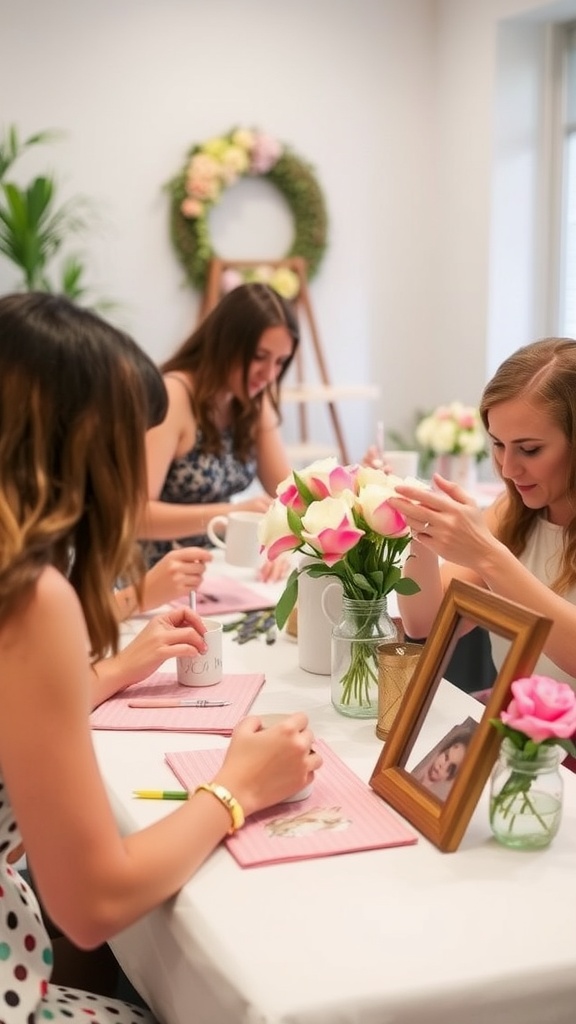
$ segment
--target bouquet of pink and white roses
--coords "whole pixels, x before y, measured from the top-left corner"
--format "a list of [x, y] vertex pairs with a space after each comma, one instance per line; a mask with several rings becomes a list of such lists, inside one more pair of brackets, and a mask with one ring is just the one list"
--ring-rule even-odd
[[355, 600], [375, 600], [394, 590], [404, 594], [413, 594], [419, 590], [417, 583], [401, 574], [401, 556], [410, 539], [410, 531], [404, 518], [388, 504], [401, 478], [364, 466], [341, 466], [334, 457], [317, 461], [299, 471], [295, 471], [277, 487], [277, 497], [265, 515], [260, 527], [261, 548], [271, 560], [286, 552], [298, 551], [318, 561], [292, 572], [276, 608], [276, 618], [279, 628], [284, 625], [297, 599], [299, 574], [306, 571], [312, 577], [331, 575], [341, 581], [344, 595]]

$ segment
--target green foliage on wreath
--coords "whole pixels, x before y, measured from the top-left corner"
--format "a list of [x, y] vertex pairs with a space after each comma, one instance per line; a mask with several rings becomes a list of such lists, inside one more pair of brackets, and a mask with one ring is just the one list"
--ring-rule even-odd
[[[241, 177], [260, 177], [268, 181], [284, 196], [293, 217], [294, 237], [290, 250], [281, 258], [302, 257], [306, 262], [309, 280], [318, 270], [327, 246], [328, 218], [323, 194], [310, 164], [300, 159], [293, 151], [267, 136], [246, 129], [233, 129], [229, 134], [193, 147], [189, 152], [183, 170], [167, 185], [171, 197], [170, 218], [171, 238], [190, 284], [200, 289], [205, 287], [210, 260], [218, 256], [213, 247], [209, 227], [210, 210], [221, 200], [226, 189]], [[259, 170], [258, 165], [250, 162], [260, 140], [266, 140], [278, 149], [278, 154], [267, 170]], [[190, 170], [193, 159], [199, 155], [208, 157], [208, 174], [204, 174], [201, 184], [207, 194], [199, 197], [191, 178]], [[223, 152], [230, 152], [230, 146], [236, 151], [243, 149], [247, 165], [231, 174], [229, 167], [225, 176], [219, 161]], [[245, 140], [252, 140], [253, 145], [244, 145]], [[236, 140], [244, 143], [241, 148]], [[182, 211], [193, 210], [192, 214]]]

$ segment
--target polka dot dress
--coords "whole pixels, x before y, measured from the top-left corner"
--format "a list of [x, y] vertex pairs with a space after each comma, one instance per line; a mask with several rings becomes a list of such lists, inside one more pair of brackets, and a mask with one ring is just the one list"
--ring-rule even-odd
[[16, 869], [7, 864], [7, 856], [21, 841], [8, 799], [7, 793], [0, 776], [0, 1024], [46, 1024], [51, 1021], [60, 1022], [82, 1022], [91, 1024], [153, 1024], [153, 1019], [148, 1012], [126, 1003], [101, 996], [49, 984], [52, 966], [52, 950], [48, 935], [44, 927], [35, 895]]

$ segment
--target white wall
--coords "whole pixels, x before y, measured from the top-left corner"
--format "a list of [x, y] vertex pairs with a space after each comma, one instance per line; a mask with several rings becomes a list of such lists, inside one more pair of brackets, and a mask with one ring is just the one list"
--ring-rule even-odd
[[[489, 268], [497, 28], [499, 18], [550, 7], [539, 0], [293, 0], [288, 4], [247, 0], [0, 0], [0, 91], [4, 124], [16, 123], [23, 134], [51, 126], [66, 130], [66, 141], [25, 158], [20, 174], [24, 179], [40, 167], [56, 170], [66, 193], [82, 192], [94, 200], [102, 223], [88, 245], [91, 274], [99, 292], [113, 296], [122, 306], [115, 316], [158, 360], [171, 351], [195, 321], [199, 295], [185, 284], [168, 236], [168, 201], [161, 187], [180, 167], [189, 146], [242, 122], [270, 131], [313, 164], [326, 196], [330, 215], [330, 246], [311, 294], [333, 381], [382, 383], [383, 403], [343, 402], [340, 409], [352, 454], [360, 455], [371, 436], [375, 417], [405, 431], [414, 411], [454, 397], [476, 402], [487, 372], [490, 275]], [[225, 206], [214, 220], [214, 243], [228, 241]], [[10, 265], [0, 260], [0, 292], [12, 289], [15, 279]], [[237, 212], [232, 191], [225, 201], [231, 222]], [[317, 429], [330, 437], [321, 409]]]

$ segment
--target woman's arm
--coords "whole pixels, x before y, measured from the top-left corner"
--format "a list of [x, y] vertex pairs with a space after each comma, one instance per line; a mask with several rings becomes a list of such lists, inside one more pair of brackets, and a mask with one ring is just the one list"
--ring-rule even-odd
[[166, 603], [189, 594], [193, 590], [197, 590], [202, 581], [207, 563], [212, 560], [212, 553], [207, 549], [192, 546], [173, 549], [169, 552], [145, 574], [143, 582], [143, 601], [139, 606], [134, 586], [129, 586], [118, 589], [115, 593], [118, 610], [118, 620], [123, 621], [135, 613], [157, 608]]
[[[498, 518], [505, 506], [506, 498], [498, 499], [484, 514], [456, 484], [435, 475], [436, 491], [426, 491], [402, 485], [396, 489], [401, 497], [391, 499], [391, 504], [406, 516], [411, 529], [420, 534], [418, 544], [431, 556], [445, 561], [441, 571], [443, 590], [451, 578], [455, 577], [484, 586], [500, 596], [519, 603], [552, 620], [553, 625], [543, 651], [563, 671], [576, 678], [576, 650], [572, 638], [576, 629], [576, 607], [553, 591], [533, 575], [496, 537]], [[405, 573], [411, 576], [411, 560], [407, 560]], [[405, 598], [406, 609], [413, 598]], [[431, 557], [425, 564], [431, 566]], [[430, 525], [423, 531], [425, 523]]]
[[[228, 810], [210, 793], [198, 793], [154, 825], [123, 838], [119, 833], [96, 762], [89, 728], [90, 672], [87, 656], [88, 640], [79, 603], [69, 584], [53, 569], [44, 570], [31, 601], [0, 629], [0, 677], [2, 681], [2, 714], [0, 718], [0, 755], [4, 779], [38, 886], [49, 915], [79, 946], [89, 948], [110, 937], [178, 891], [228, 832], [231, 823]], [[249, 814], [272, 804], [312, 781], [315, 770], [322, 764], [320, 756], [310, 752], [314, 740], [305, 715], [295, 714], [279, 725], [260, 731], [259, 718], [245, 718], [234, 732], [223, 766], [213, 780], [227, 787]]]

